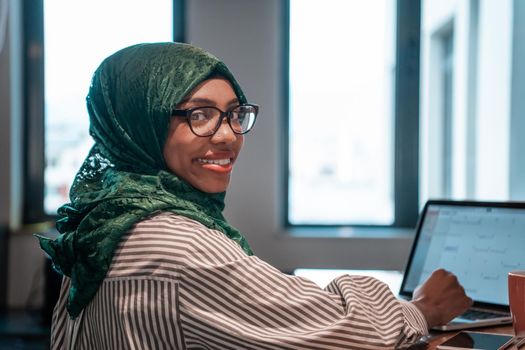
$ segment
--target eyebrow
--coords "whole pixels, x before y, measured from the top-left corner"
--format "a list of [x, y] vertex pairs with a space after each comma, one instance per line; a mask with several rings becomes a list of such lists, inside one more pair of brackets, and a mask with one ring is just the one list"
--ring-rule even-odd
[[[187, 103], [205, 104], [207, 105], [216, 106], [217, 104], [215, 101], [207, 98], [190, 98], [188, 99], [184, 99], [178, 104], [181, 105]], [[239, 103], [239, 99], [235, 98], [231, 100], [227, 103], [228, 107]]]

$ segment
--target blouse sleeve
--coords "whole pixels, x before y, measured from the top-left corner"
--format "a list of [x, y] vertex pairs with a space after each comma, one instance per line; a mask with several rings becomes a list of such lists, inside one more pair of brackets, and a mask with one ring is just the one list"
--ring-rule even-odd
[[217, 233], [201, 239], [194, 246], [183, 269], [180, 284], [179, 307], [184, 341], [187, 347], [208, 345], [212, 348], [230, 349], [389, 349], [402, 347], [415, 341], [427, 332], [427, 325], [420, 311], [412, 304], [398, 300], [384, 283], [370, 277], [344, 275], [334, 280], [323, 290], [306, 278], [286, 275], [256, 257], [248, 257], [228, 239]]

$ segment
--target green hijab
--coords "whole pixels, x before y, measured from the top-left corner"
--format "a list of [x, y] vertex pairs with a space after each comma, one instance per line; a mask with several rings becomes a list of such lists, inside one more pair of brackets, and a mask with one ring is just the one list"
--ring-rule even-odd
[[253, 254], [241, 233], [227, 223], [222, 214], [225, 193], [204, 193], [194, 188], [167, 170], [163, 155], [163, 147], [167, 137], [171, 113], [178, 103], [201, 82], [211, 75], [221, 75], [230, 81], [240, 102], [246, 103], [245, 96], [232, 74], [222, 62], [203, 50], [186, 44], [167, 42], [134, 45], [119, 51], [104, 60], [94, 74], [87, 99], [87, 106], [90, 118], [90, 133], [95, 143], [76, 176], [70, 192], [70, 203], [59, 208], [57, 226], [60, 236], [54, 240], [42, 236], [38, 236], [42, 249], [51, 257], [55, 270], [72, 278], [67, 307], [70, 317], [75, 318], [94, 297], [110, 266], [114, 252], [122, 236], [137, 222], [159, 211], [170, 211], [193, 219], [212, 229], [218, 230], [239, 244], [248, 255]]

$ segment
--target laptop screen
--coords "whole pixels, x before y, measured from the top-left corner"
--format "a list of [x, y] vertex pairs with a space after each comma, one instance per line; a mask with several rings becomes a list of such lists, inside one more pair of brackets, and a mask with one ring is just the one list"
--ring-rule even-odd
[[469, 296], [476, 302], [504, 305], [508, 305], [507, 284], [507, 275], [510, 270], [525, 270], [525, 205], [508, 203], [454, 202], [428, 201], [417, 228], [416, 236], [400, 293], [410, 295], [418, 285], [424, 282], [435, 269], [443, 268], [455, 274]]

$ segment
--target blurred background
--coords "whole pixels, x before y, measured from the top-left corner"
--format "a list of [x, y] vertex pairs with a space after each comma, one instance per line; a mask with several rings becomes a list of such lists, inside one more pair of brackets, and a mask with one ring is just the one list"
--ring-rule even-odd
[[53, 234], [56, 209], [67, 201], [71, 181], [91, 146], [85, 100], [92, 73], [103, 59], [120, 48], [140, 42], [169, 41], [187, 42], [206, 49], [224, 61], [235, 74], [250, 101], [262, 106], [255, 129], [248, 135], [227, 196], [226, 217], [246, 235], [256, 254], [286, 273], [302, 268], [402, 270], [406, 261], [419, 211], [429, 198], [512, 201], [525, 201], [525, 87], [525, 0], [239, 0], [0, 0], [0, 310], [0, 349], [46, 349], [50, 315], [60, 278], [50, 267], [32, 234], [39, 231]]

